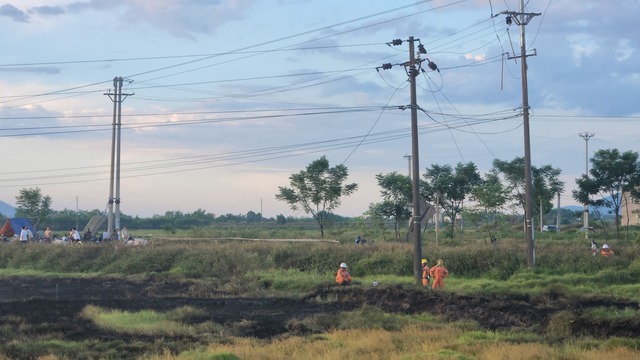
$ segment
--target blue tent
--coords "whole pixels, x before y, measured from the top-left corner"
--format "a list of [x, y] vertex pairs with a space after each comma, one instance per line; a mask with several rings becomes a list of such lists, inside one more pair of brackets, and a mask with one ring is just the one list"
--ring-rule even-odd
[[0, 230], [0, 236], [10, 237], [20, 233], [22, 226], [25, 226], [32, 231], [33, 235], [36, 233], [35, 229], [28, 218], [8, 218], [3, 226]]

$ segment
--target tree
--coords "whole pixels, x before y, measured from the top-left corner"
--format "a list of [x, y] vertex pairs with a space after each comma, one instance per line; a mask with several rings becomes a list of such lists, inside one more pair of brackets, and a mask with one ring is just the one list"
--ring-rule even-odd
[[16, 212], [16, 217], [24, 217], [31, 218], [36, 220], [34, 226], [36, 226], [40, 221], [45, 219], [51, 212], [51, 200], [50, 196], [42, 196], [40, 188], [37, 187], [28, 189], [24, 188], [19, 191], [19, 195], [16, 198], [16, 203], [17, 207]]
[[[538, 218], [539, 211], [539, 207], [533, 204], [542, 204], [543, 214], [549, 212], [553, 207], [553, 198], [564, 190], [564, 183], [559, 178], [561, 170], [550, 165], [544, 165], [540, 167], [531, 166], [532, 185], [531, 190], [532, 213], [530, 217]], [[517, 157], [509, 162], [496, 159], [493, 162], [493, 171], [497, 174], [501, 175], [507, 183], [507, 187], [511, 193], [511, 200], [524, 211], [526, 206], [525, 195], [525, 170], [523, 157]]]
[[347, 167], [341, 164], [331, 168], [326, 157], [323, 156], [319, 159], [314, 161], [308, 165], [306, 169], [290, 176], [290, 187], [279, 187], [279, 192], [276, 196], [276, 199], [287, 202], [294, 211], [301, 207], [307, 214], [311, 214], [317, 222], [320, 228], [322, 238], [324, 238], [324, 230], [329, 214], [341, 204], [341, 197], [350, 195], [357, 190], [357, 184], [353, 183], [349, 184], [344, 184], [348, 176], [348, 171]]
[[[582, 178], [576, 179], [578, 189], [573, 191], [573, 195], [574, 199], [582, 203], [599, 207], [605, 206], [611, 210], [615, 217], [616, 231], [617, 238], [620, 239], [620, 211], [623, 192], [630, 192], [633, 194], [637, 194], [640, 183], [640, 165], [637, 152], [629, 151], [621, 153], [616, 149], [603, 149], [595, 152], [594, 156], [590, 160], [592, 166], [589, 172], [591, 176], [587, 177], [583, 174]], [[591, 195], [599, 195], [600, 198], [592, 199]]]
[[437, 198], [445, 213], [451, 220], [451, 235], [453, 236], [457, 215], [462, 212], [465, 198], [469, 195], [474, 187], [480, 184], [481, 178], [476, 166], [473, 162], [465, 163], [457, 163], [455, 170], [449, 165], [441, 166], [436, 164], [431, 167], [426, 169], [424, 176], [425, 180], [422, 184], [422, 195], [432, 202]]
[[[486, 175], [481, 184], [472, 189], [471, 195], [471, 199], [477, 202], [477, 206], [485, 216], [485, 219], [488, 226], [489, 237], [494, 240], [497, 229], [497, 216], [499, 211], [503, 209], [509, 198], [509, 191], [502, 183], [498, 175], [494, 170]], [[489, 220], [490, 216], [492, 219], [491, 223]]]
[[376, 178], [381, 189], [380, 191], [383, 198], [383, 203], [375, 204], [370, 205], [369, 213], [385, 218], [390, 218], [394, 220], [394, 227], [396, 240], [400, 240], [400, 222], [408, 220], [411, 215], [412, 209], [412, 182], [409, 177], [395, 172], [385, 174], [377, 174]]

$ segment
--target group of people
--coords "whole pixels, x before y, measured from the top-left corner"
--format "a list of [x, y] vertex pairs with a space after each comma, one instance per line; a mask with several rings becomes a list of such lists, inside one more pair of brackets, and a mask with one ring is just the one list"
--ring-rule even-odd
[[[94, 241], [98, 242], [102, 241], [121, 240], [126, 241], [131, 239], [126, 227], [123, 227], [120, 231], [114, 228], [111, 234], [107, 229], [100, 235], [93, 236], [90, 228], [81, 236], [79, 231], [74, 227], [72, 227], [69, 232], [68, 236], [63, 236], [62, 241], [64, 242], [69, 241], [74, 244], [78, 244], [83, 242]], [[37, 239], [34, 239], [34, 233], [26, 226], [22, 226], [18, 239], [20, 243], [25, 244], [31, 241], [42, 239], [40, 240], [44, 243], [50, 243], [54, 242], [54, 235], [52, 229], [48, 226]]]
[[358, 244], [367, 245], [365, 244], [373, 245], [373, 240], [368, 241], [366, 238], [361, 238], [360, 235], [357, 235], [354, 242], [357, 246]]
[[[434, 289], [444, 289], [444, 279], [448, 277], [449, 273], [447, 269], [444, 267], [444, 263], [442, 259], [437, 260], [436, 265], [430, 268], [429, 267], [426, 259], [422, 259], [422, 285]], [[340, 285], [347, 285], [352, 282], [352, 278], [348, 270], [347, 263], [341, 263], [336, 275], [336, 282]], [[431, 283], [431, 278], [434, 281]]]
[[[444, 267], [444, 263], [442, 259], [438, 259], [436, 265], [430, 268], [426, 259], [422, 259], [422, 285], [429, 288], [434, 289], [444, 289], [444, 280], [449, 274], [448, 270]], [[431, 284], [431, 279], [434, 281]]]
[[598, 244], [595, 240], [591, 240], [591, 247], [592, 255], [595, 256], [599, 253], [601, 255], [605, 257], [609, 257], [614, 255], [615, 253], [609, 246], [608, 244], [604, 244], [601, 249], [599, 248]]
[[21, 229], [21, 231], [19, 235], [19, 240], [21, 244], [25, 244], [33, 238], [33, 234], [31, 230], [26, 226], [22, 226]]

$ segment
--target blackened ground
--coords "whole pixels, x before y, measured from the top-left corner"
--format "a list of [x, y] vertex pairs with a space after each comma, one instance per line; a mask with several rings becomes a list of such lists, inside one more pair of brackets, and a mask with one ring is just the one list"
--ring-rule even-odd
[[[302, 299], [233, 297], [203, 288], [202, 282], [157, 280], [131, 281], [107, 278], [60, 278], [4, 277], [0, 279], [0, 325], [21, 327], [20, 336], [28, 338], [51, 333], [62, 334], [66, 340], [77, 341], [92, 339], [130, 343], [135, 341], [152, 342], [158, 340], [151, 336], [126, 336], [99, 328], [79, 315], [88, 304], [110, 309], [127, 311], [152, 310], [163, 312], [187, 305], [203, 310], [207, 314], [200, 321], [211, 321], [234, 328], [235, 334], [248, 337], [269, 338], [287, 333], [304, 334], [306, 329], [288, 326], [290, 320], [301, 319], [314, 314], [326, 314], [357, 309], [365, 304], [377, 307], [388, 312], [411, 314], [427, 312], [451, 320], [473, 320], [485, 329], [524, 329], [536, 332], [543, 332], [555, 314], [564, 313], [574, 314], [569, 328], [573, 335], [603, 337], [615, 336], [640, 337], [640, 327], [636, 322], [624, 321], [616, 323], [585, 319], [579, 315], [587, 309], [601, 307], [638, 309], [638, 303], [597, 299], [569, 298], [560, 293], [549, 293], [537, 297], [515, 296], [466, 296], [443, 291], [434, 291], [408, 286], [350, 286], [346, 287], [330, 286], [317, 289]], [[11, 342], [11, 332], [6, 330], [0, 334], [0, 342]], [[175, 341], [194, 344], [198, 339], [180, 338]]]

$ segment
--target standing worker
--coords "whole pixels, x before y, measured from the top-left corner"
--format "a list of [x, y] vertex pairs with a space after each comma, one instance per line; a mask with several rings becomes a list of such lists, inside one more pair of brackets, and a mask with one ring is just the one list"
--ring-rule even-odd
[[422, 263], [423, 270], [422, 277], [422, 285], [426, 287], [429, 287], [430, 279], [430, 269], [427, 264], [427, 260], [426, 259], [422, 259], [421, 263]]
[[336, 282], [340, 285], [347, 285], [351, 283], [352, 279], [347, 269], [347, 264], [342, 262], [336, 276]]
[[444, 280], [449, 274], [447, 270], [443, 265], [443, 260], [439, 259], [436, 266], [432, 267], [430, 271], [430, 274], [434, 279], [432, 286], [433, 289], [439, 288], [444, 289]]

